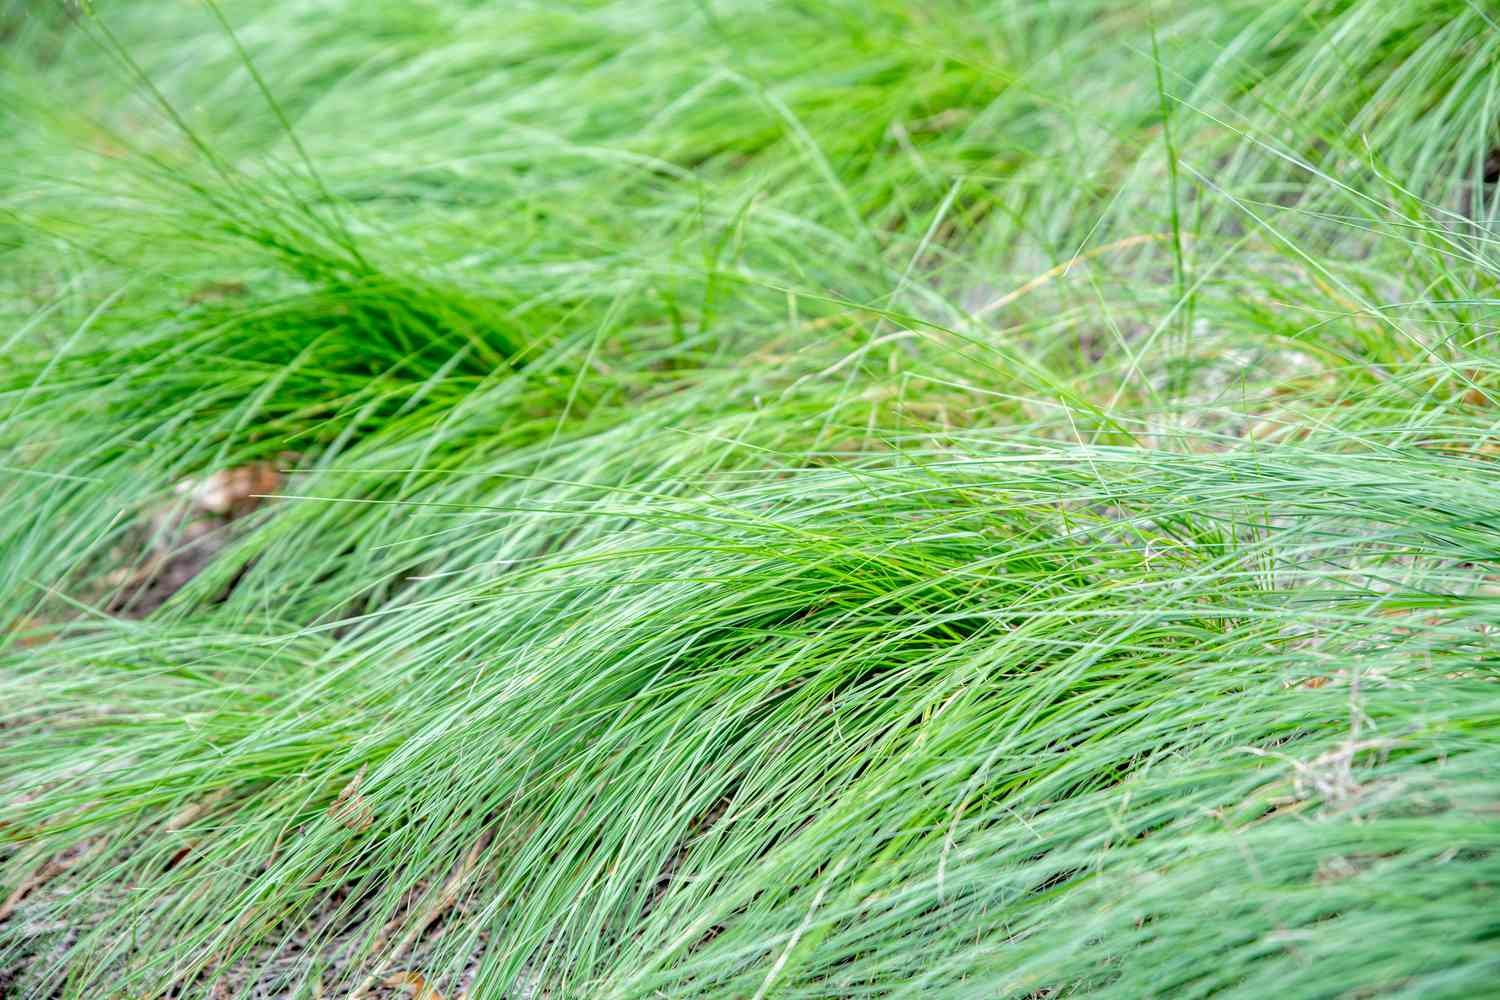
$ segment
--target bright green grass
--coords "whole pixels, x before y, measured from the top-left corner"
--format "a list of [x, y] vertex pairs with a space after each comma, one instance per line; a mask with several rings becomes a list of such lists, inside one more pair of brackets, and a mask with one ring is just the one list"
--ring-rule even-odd
[[[1243, 996], [1480, 997], [1500, 982], [1500, 392], [1492, 151], [1500, 141], [1500, 13], [1479, 2], [574, 2], [113, 2], [84, 17], [22, 1], [0, 6], [0, 568], [0, 898], [31, 889], [0, 931], [0, 987], [19, 997], [343, 997], [394, 971], [418, 971], [446, 997]], [[298, 470], [204, 570], [144, 621], [109, 613], [185, 480], [257, 459]], [[362, 831], [328, 813], [357, 774]], [[58, 857], [73, 865], [43, 885], [30, 876]]]

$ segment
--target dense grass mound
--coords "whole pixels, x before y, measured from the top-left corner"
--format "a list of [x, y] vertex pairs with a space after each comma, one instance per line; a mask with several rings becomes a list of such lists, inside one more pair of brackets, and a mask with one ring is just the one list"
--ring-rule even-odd
[[219, 7], [99, 0], [96, 9], [0, 2], [0, 346], [0, 994], [18, 997], [1064, 997], [1480, 997], [1500, 983], [1500, 259], [1500, 23], [1467, 0], [1296, 2], [451, 2], [257, 0]]

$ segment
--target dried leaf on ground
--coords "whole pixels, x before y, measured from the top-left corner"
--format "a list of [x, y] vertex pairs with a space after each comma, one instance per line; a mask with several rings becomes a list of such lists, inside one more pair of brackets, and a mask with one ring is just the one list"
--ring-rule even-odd
[[413, 1000], [444, 1000], [443, 996], [427, 983], [425, 979], [420, 973], [407, 971], [396, 973], [383, 979], [383, 983], [387, 986], [407, 989], [410, 993]]
[[[491, 841], [492, 831], [485, 830], [442, 886], [435, 900], [417, 920], [409, 925], [406, 932], [390, 952], [393, 959], [405, 954], [432, 924], [457, 902], [466, 884], [475, 871], [482, 854]], [[349, 1000], [363, 1000], [377, 980], [377, 973], [369, 976], [350, 996]], [[388, 935], [400, 924], [399, 918], [386, 925], [376, 939], [375, 950], [383, 949]]]
[[29, 617], [22, 617], [12, 626], [11, 631], [20, 635], [16, 642], [20, 648], [30, 648], [42, 645], [52, 641], [57, 637], [55, 631], [48, 631], [48, 623]]
[[[126, 545], [115, 557], [126, 564], [104, 577], [103, 582], [115, 592], [107, 607], [112, 613], [139, 619], [155, 611], [195, 578], [238, 536], [239, 529], [233, 522], [257, 509], [269, 495], [281, 488], [286, 481], [276, 462], [263, 461], [220, 470], [204, 478], [184, 479], [174, 489], [181, 501], [165, 504], [150, 512], [149, 519], [137, 533], [144, 555]], [[277, 461], [294, 463], [300, 456], [285, 452]]]
[[177, 491], [190, 497], [193, 506], [200, 511], [233, 518], [247, 514], [258, 506], [265, 494], [273, 493], [280, 488], [283, 478], [279, 469], [272, 462], [255, 462], [249, 464], [220, 470], [201, 480], [187, 479], [178, 484]]

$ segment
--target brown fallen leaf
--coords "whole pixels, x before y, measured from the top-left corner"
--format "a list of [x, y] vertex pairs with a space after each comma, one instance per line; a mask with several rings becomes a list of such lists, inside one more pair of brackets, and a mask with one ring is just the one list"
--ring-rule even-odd
[[12, 632], [23, 634], [16, 641], [19, 648], [31, 648], [45, 644], [56, 638], [55, 632], [44, 631], [47, 627], [45, 623], [33, 618], [23, 617], [12, 626]]
[[1486, 379], [1485, 372], [1475, 369], [1469, 369], [1463, 373], [1463, 379], [1468, 386], [1460, 395], [1461, 401], [1469, 406], [1478, 407], [1485, 407], [1491, 405], [1491, 396], [1483, 384]]
[[256, 462], [246, 465], [220, 470], [201, 480], [188, 479], [179, 483], [176, 488], [178, 493], [188, 495], [194, 507], [200, 511], [231, 518], [242, 516], [254, 510], [260, 503], [263, 495], [275, 492], [282, 485], [282, 475], [274, 463], [268, 462]]
[[131, 551], [131, 546], [119, 546], [111, 555], [121, 565], [100, 579], [113, 593], [108, 606], [109, 612], [137, 619], [148, 616], [196, 578], [236, 536], [230, 523], [260, 507], [269, 495], [283, 488], [285, 480], [280, 468], [301, 459], [296, 453], [283, 452], [275, 459], [220, 470], [205, 477], [184, 479], [175, 485], [176, 500], [151, 508], [136, 534], [143, 552]]
[[374, 816], [373, 811], [359, 791], [360, 786], [367, 770], [367, 765], [363, 765], [352, 779], [341, 791], [336, 799], [327, 809], [328, 815], [343, 826], [356, 832], [364, 832], [373, 822]]
[[385, 986], [407, 989], [414, 1000], [444, 1000], [443, 996], [432, 987], [428, 985], [425, 979], [420, 973], [408, 971], [396, 973], [385, 978], [383, 982]]

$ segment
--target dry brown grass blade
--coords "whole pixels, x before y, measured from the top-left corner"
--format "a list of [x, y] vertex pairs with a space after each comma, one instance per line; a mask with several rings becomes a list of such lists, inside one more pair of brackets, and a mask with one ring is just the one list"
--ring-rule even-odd
[[47, 861], [21, 883], [0, 905], [0, 922], [7, 920], [26, 897], [48, 882], [91, 857], [103, 843], [102, 839], [91, 844], [78, 845]]
[[[167, 821], [163, 828], [163, 833], [170, 834], [178, 832], [188, 827], [209, 812], [229, 795], [230, 788], [222, 788], [206, 797], [186, 806]], [[170, 870], [196, 849], [198, 841], [194, 839], [184, 839], [181, 846], [168, 861], [165, 867]]]
[[[389, 954], [392, 961], [399, 959], [439, 917], [457, 901], [463, 888], [477, 867], [480, 856], [491, 840], [491, 833], [487, 830], [479, 837], [461, 862], [445, 882], [431, 904], [416, 921], [410, 924]], [[349, 995], [349, 1000], [363, 1000], [377, 981], [378, 973], [369, 976]], [[381, 933], [373, 949], [378, 951], [382, 948], [385, 936], [397, 922], [393, 921]], [[388, 978], [386, 984], [391, 985]]]
[[165, 832], [175, 832], [181, 830], [195, 822], [228, 796], [230, 789], [224, 787], [200, 800], [189, 804], [167, 821], [164, 828]]
[[1065, 274], [1075, 265], [1108, 253], [1145, 243], [1169, 239], [1166, 233], [1146, 233], [1129, 236], [1095, 248], [1077, 255], [1032, 278], [1013, 290], [986, 303], [974, 312], [974, 318], [980, 318], [1016, 301], [1055, 279]]
[[203, 285], [194, 291], [188, 298], [188, 304], [197, 304], [219, 302], [234, 298], [243, 297], [249, 293], [249, 287], [242, 281], [214, 281]]

